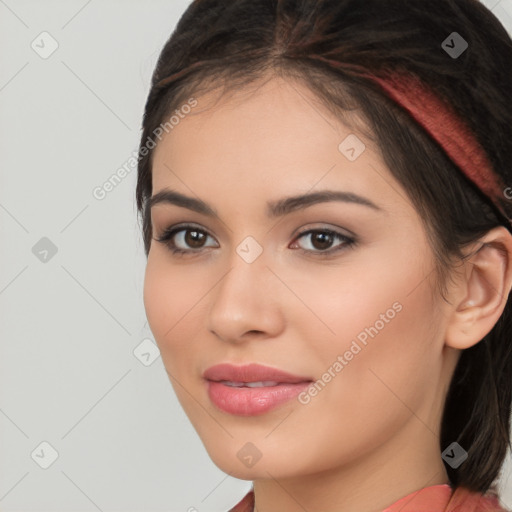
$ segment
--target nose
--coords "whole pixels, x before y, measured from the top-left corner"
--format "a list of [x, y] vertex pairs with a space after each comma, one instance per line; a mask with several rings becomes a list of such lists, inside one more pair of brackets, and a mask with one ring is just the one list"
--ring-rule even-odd
[[231, 265], [229, 270], [210, 294], [211, 305], [208, 317], [208, 329], [221, 340], [232, 343], [240, 343], [256, 337], [264, 339], [278, 336], [284, 327], [284, 321], [281, 300], [282, 293], [278, 288], [283, 286], [268, 267], [262, 257], [249, 264], [236, 254], [230, 261]]

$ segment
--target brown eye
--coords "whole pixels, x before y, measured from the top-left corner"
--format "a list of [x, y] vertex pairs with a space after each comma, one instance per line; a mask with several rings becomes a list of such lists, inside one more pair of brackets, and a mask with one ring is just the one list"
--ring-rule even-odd
[[323, 232], [317, 232], [313, 234], [311, 239], [312, 244], [316, 249], [323, 250], [329, 249], [332, 244], [334, 240], [334, 236], [332, 234]]
[[186, 235], [184, 236], [184, 240], [187, 245], [192, 248], [201, 248], [203, 244], [206, 237], [205, 233], [198, 230], [193, 230], [187, 229], [185, 231]]
[[[323, 254], [327, 255], [336, 252], [345, 248], [352, 247], [355, 243], [354, 239], [340, 233], [326, 229], [308, 230], [299, 235], [294, 245], [299, 245], [299, 247], [303, 252], [321, 255]], [[310, 240], [309, 247], [300, 246], [298, 240], [305, 239], [309, 239]], [[336, 240], [340, 243], [335, 244]]]
[[180, 254], [199, 252], [206, 247], [212, 247], [212, 245], [205, 245], [206, 240], [209, 238], [214, 239], [207, 232], [194, 226], [181, 225], [181, 226], [173, 227], [166, 229], [160, 237], [155, 240], [168, 246], [173, 253]]

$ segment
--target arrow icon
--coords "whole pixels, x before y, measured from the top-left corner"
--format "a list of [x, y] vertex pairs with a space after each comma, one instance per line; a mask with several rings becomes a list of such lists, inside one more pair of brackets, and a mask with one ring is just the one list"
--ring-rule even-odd
[[339, 151], [351, 162], [355, 161], [365, 151], [366, 147], [362, 140], [358, 138], [355, 134], [349, 134], [338, 146]]
[[51, 240], [46, 237], [42, 237], [32, 248], [32, 252], [34, 256], [38, 258], [40, 262], [45, 263], [49, 262], [55, 255], [58, 251], [57, 247]]
[[154, 363], [155, 360], [159, 357], [160, 353], [158, 348], [151, 339], [145, 338], [133, 351], [134, 356], [145, 366], [147, 367]]
[[263, 249], [257, 241], [253, 237], [249, 236], [242, 240], [237, 247], [236, 251], [239, 255], [245, 262], [250, 264], [254, 261], [260, 256], [263, 251]]
[[58, 459], [59, 455], [57, 451], [49, 442], [43, 441], [31, 452], [31, 457], [38, 466], [43, 469], [47, 469]]
[[237, 456], [242, 463], [248, 467], [252, 467], [259, 461], [262, 456], [261, 452], [252, 442], [248, 442], [237, 452]]
[[58, 48], [59, 44], [55, 38], [51, 34], [46, 31], [43, 31], [34, 38], [31, 43], [31, 47], [42, 59], [46, 59], [50, 57]]
[[452, 32], [442, 43], [441, 47], [451, 58], [456, 59], [466, 51], [468, 47], [468, 43], [460, 34], [456, 32]]
[[452, 442], [442, 453], [442, 459], [450, 466], [454, 469], [458, 468], [468, 457], [468, 453], [456, 442]]

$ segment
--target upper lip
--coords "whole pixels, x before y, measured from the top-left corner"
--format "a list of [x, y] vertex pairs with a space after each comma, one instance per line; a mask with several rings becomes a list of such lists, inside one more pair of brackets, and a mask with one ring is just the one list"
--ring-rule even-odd
[[209, 368], [203, 373], [203, 377], [207, 380], [214, 381], [247, 382], [252, 382], [271, 381], [283, 383], [296, 383], [313, 381], [308, 377], [298, 376], [278, 369], [254, 363], [241, 366], [237, 366], [227, 363], [222, 363]]

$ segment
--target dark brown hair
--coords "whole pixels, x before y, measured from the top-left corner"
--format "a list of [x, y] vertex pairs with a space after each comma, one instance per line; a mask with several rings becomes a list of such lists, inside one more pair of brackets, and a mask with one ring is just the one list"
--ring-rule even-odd
[[[496, 17], [476, 0], [195, 0], [187, 9], [160, 54], [145, 107], [141, 137], [136, 198], [141, 218], [146, 256], [149, 252], [152, 236], [150, 213], [147, 204], [152, 192], [152, 150], [141, 151], [156, 130], [183, 101], [219, 86], [225, 92], [246, 87], [276, 74], [306, 84], [320, 101], [349, 126], [354, 123], [348, 113], [356, 112], [362, 122], [357, 127], [380, 151], [391, 172], [402, 185], [421, 215], [436, 259], [439, 288], [442, 295], [454, 261], [464, 257], [462, 249], [501, 223], [489, 202], [477, 188], [467, 180], [434, 140], [402, 109], [391, 100], [373, 83], [359, 76], [360, 72], [380, 73], [391, 70], [404, 70], [417, 76], [437, 94], [451, 104], [475, 135], [504, 183], [511, 184], [512, 146], [512, 41]], [[456, 440], [468, 453], [468, 459], [456, 469], [446, 466], [451, 484], [480, 492], [496, 489], [496, 482], [510, 443], [510, 420], [512, 393], [512, 305], [508, 300], [504, 312], [491, 332], [476, 345], [462, 352], [448, 392], [442, 420], [440, 451]], [[456, 59], [446, 53], [440, 44], [455, 31], [469, 43], [468, 49]], [[506, 213], [512, 218], [512, 205], [505, 200]]]

